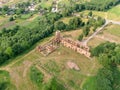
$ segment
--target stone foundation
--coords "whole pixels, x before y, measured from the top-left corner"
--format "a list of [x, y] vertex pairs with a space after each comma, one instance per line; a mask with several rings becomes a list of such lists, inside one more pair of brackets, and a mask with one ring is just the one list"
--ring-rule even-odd
[[38, 52], [39, 51], [45, 56], [51, 53], [55, 50], [56, 50], [58, 44], [62, 44], [62, 45], [75, 51], [78, 53], [82, 54], [83, 55], [84, 55], [89, 58], [91, 54], [90, 55], [89, 48], [89, 47], [82, 44], [82, 42], [72, 40], [71, 38], [64, 38], [60, 35], [60, 31], [56, 31], [56, 33], [55, 38], [54, 38], [50, 41], [49, 42], [49, 43], [42, 46], [38, 46], [37, 50], [38, 48]]

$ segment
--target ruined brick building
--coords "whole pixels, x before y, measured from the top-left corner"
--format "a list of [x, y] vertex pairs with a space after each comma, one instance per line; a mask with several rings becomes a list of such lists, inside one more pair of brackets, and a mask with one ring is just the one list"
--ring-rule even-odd
[[65, 38], [61, 36], [60, 31], [56, 31], [56, 33], [55, 37], [51, 40], [50, 39], [49, 43], [42, 46], [39, 46], [38, 49], [42, 54], [47, 55], [52, 52], [56, 49], [58, 44], [62, 44], [62, 45], [75, 51], [78, 53], [85, 55], [86, 57], [90, 57], [89, 47], [82, 44], [83, 43], [79, 41], [75, 41], [70, 38]]

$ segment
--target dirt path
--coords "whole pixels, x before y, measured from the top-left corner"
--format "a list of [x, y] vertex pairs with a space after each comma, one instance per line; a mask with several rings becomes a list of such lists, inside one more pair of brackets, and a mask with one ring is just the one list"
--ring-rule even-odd
[[[120, 25], [120, 22], [115, 21], [106, 19], [106, 23], [101, 27], [97, 29], [96, 30], [91, 36], [86, 39], [87, 40], [82, 41], [84, 45], [88, 45], [86, 44], [94, 37], [102, 30], [110, 23]], [[110, 41], [112, 41], [111, 39]]]
[[25, 55], [21, 58], [16, 60], [17, 61], [11, 61], [9, 64], [9, 65], [1, 67], [0, 66], [0, 70], [5, 70], [9, 71], [11, 66], [12, 66], [16, 63], [22, 60], [22, 59], [26, 57], [35, 51], [35, 49], [33, 50], [29, 53]]
[[29, 61], [25, 61], [23, 62], [25, 67], [25, 68], [23, 72], [23, 78], [25, 78], [27, 74], [27, 72], [31, 66], [32, 64], [33, 63]]
[[[18, 67], [14, 68], [12, 66], [23, 59], [23, 58], [28, 56], [32, 53], [33, 53], [35, 49], [33, 50], [29, 53], [25, 55], [21, 58], [16, 60], [17, 61], [11, 61], [11, 63], [9, 63], [9, 65], [1, 67], [0, 70], [5, 70], [9, 72], [10, 74], [11, 79], [12, 83], [14, 83], [17, 89], [17, 90], [21, 90], [18, 88], [23, 87], [20, 85], [23, 85], [27, 88], [25, 89], [27, 90], [31, 90], [35, 88], [33, 87], [35, 86], [31, 85], [31, 89], [29, 89], [26, 87], [30, 87], [28, 85], [29, 82], [31, 84], [28, 80], [27, 74], [30, 67], [33, 63], [33, 62], [28, 61], [30, 60], [25, 61], [27, 60], [23, 61], [23, 62], [21, 66], [16, 66]], [[23, 75], [20, 75], [19, 72], [23, 73]]]
[[85, 40], [83, 42], [84, 45], [87, 45], [88, 41], [90, 40], [95, 36], [102, 30], [103, 30], [105, 26], [106, 26], [111, 22], [107, 21], [106, 22], [102, 27], [101, 27], [97, 29], [96, 30], [92, 35]]

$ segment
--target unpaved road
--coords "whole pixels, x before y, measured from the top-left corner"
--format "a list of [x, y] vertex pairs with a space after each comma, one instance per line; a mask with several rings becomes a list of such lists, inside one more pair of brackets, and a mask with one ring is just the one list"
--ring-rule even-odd
[[90, 37], [85, 40], [81, 41], [83, 42], [83, 45], [87, 45], [87, 44], [89, 41], [90, 40], [94, 37], [102, 30], [110, 23], [120, 25], [120, 22], [115, 21], [106, 19], [106, 20], [105, 24], [101, 27], [97, 29], [96, 30]]

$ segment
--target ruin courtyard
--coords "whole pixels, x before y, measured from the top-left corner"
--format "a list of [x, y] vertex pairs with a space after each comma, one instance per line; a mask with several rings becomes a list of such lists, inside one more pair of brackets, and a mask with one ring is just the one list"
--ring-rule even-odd
[[76, 41], [71, 38], [64, 37], [62, 36], [60, 31], [56, 31], [54, 38], [43, 45], [39, 45], [37, 48], [38, 51], [45, 56], [49, 55], [51, 53], [56, 50], [56, 49], [60, 47], [60, 45], [62, 45], [73, 50], [74, 51], [87, 57], [90, 58], [90, 54], [91, 55], [89, 51], [90, 50], [88, 46], [83, 44], [83, 43], [77, 40], [78, 41]]

